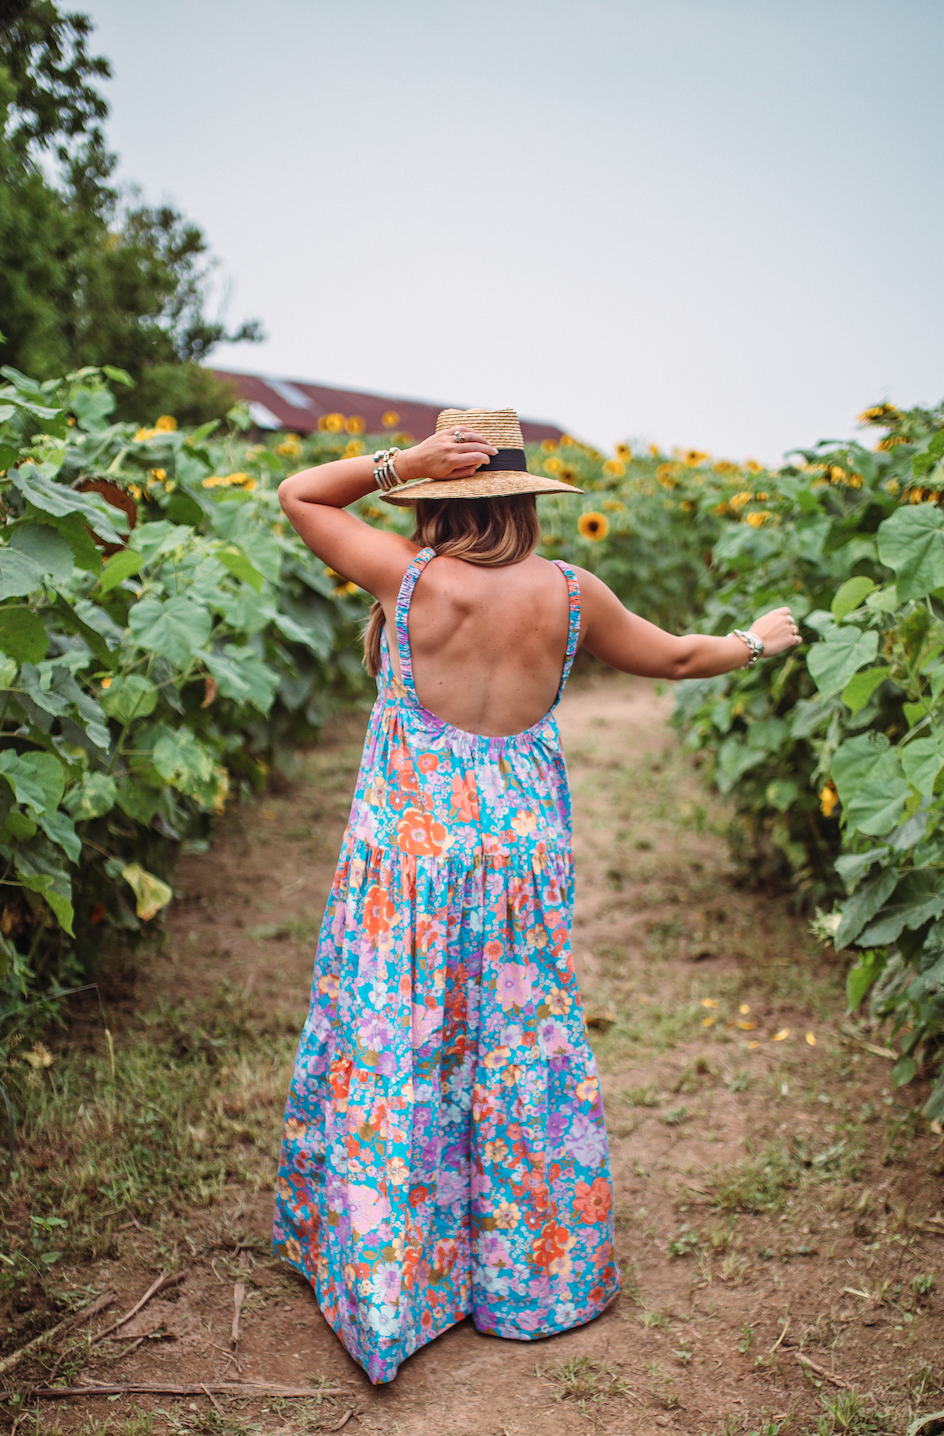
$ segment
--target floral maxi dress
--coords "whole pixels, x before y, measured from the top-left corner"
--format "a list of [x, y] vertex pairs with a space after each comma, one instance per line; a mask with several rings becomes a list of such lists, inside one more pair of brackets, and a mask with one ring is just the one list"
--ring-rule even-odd
[[[288, 1102], [276, 1202], [275, 1251], [309, 1280], [328, 1323], [375, 1383], [390, 1381], [404, 1358], [471, 1313], [478, 1330], [527, 1341], [570, 1328], [598, 1316], [619, 1288], [612, 1247], [612, 1197], [607, 1144], [595, 1059], [589, 1049], [570, 949], [573, 888], [570, 794], [554, 709], [532, 728], [505, 738], [460, 731], [423, 708], [414, 687], [407, 621], [413, 589], [435, 551], [420, 551], [404, 576], [395, 613], [402, 685], [394, 676], [386, 643], [353, 805], [317, 948], [310, 1013], [300, 1040]], [[569, 591], [569, 630], [559, 701], [579, 639], [580, 595], [574, 571], [559, 563]]]

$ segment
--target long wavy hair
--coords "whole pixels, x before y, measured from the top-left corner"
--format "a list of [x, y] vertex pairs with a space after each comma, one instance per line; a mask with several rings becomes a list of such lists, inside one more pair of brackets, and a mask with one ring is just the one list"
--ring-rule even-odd
[[[516, 494], [477, 499], [418, 500], [415, 505], [415, 526], [412, 540], [422, 548], [431, 547], [440, 555], [455, 557], [470, 563], [488, 567], [506, 566], [521, 562], [533, 552], [541, 537], [534, 494]], [[381, 638], [385, 621], [382, 605], [374, 601], [364, 631], [364, 663], [370, 676], [377, 676], [381, 665]]]

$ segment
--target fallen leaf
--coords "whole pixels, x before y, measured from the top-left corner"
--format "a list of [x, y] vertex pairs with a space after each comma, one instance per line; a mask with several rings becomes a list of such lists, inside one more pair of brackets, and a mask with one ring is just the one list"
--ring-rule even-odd
[[812, 1031], [808, 1031], [805, 1035], [805, 1040], [808, 1045], [815, 1046], [817, 1041], [816, 1037]]
[[757, 1023], [739, 1020], [734, 1025], [743, 1030], [747, 1031], [756, 1029]]
[[740, 1004], [739, 1011], [744, 1015], [748, 1014], [751, 1010], [749, 1004]]
[[771, 1040], [776, 1041], [782, 1041], [790, 1036], [790, 1028], [783, 1028], [772, 1036]]
[[23, 1055], [24, 1060], [36, 1070], [48, 1068], [55, 1062], [55, 1056], [41, 1043], [36, 1043], [32, 1049]]
[[746, 1043], [747, 1049], [755, 1049], [760, 1046], [760, 1042], [757, 1040], [751, 1040]]
[[616, 1021], [616, 1010], [610, 1007], [600, 1011], [595, 1011], [585, 1014], [585, 1024], [587, 1028], [603, 1032], [607, 1031]]
[[707, 998], [701, 1000], [701, 1005], [706, 1008], [718, 1008], [719, 1002], [713, 999]]
[[145, 870], [137, 862], [126, 866], [122, 871], [122, 876], [132, 889], [136, 898], [136, 912], [138, 917], [147, 922], [173, 898], [173, 890], [169, 885]]
[[708, 1016], [701, 1020], [701, 1027], [706, 1028], [712, 1026], [717, 1020], [717, 1016]]

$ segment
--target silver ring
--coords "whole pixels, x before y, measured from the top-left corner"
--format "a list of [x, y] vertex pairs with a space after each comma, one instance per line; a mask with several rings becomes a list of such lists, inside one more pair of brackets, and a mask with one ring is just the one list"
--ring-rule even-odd
[[454, 432], [454, 437], [456, 442], [460, 444], [464, 442], [465, 438], [465, 434], [461, 429], [457, 428]]

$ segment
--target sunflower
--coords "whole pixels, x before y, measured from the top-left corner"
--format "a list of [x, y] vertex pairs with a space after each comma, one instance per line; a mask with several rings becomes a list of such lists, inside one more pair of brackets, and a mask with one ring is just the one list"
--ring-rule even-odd
[[302, 443], [299, 435], [292, 433], [287, 433], [283, 441], [277, 447], [277, 452], [284, 457], [293, 458], [297, 457], [302, 451]]
[[398, 412], [391, 409], [385, 412], [382, 416], [382, 423], [384, 428], [394, 428], [400, 423], [400, 416]]
[[345, 415], [336, 412], [320, 416], [318, 423], [319, 430], [335, 433], [342, 431], [345, 423]]
[[618, 458], [625, 463], [631, 462], [633, 456], [631, 448], [626, 443], [616, 444], [615, 452]]
[[346, 419], [344, 427], [347, 433], [351, 435], [358, 435], [364, 433], [366, 428], [365, 420], [360, 415], [351, 415]]
[[830, 818], [839, 800], [837, 790], [833, 781], [829, 781], [819, 794], [820, 800], [821, 811], [825, 817]]
[[625, 475], [626, 467], [624, 463], [617, 459], [612, 459], [606, 461], [603, 465], [603, 473], [612, 477], [621, 477]]
[[581, 515], [578, 520], [577, 527], [581, 536], [590, 541], [600, 541], [606, 538], [609, 531], [609, 521], [604, 514], [597, 512], [589, 512]]
[[706, 452], [700, 451], [695, 449], [691, 449], [684, 452], [684, 463], [688, 466], [697, 466], [706, 460], [711, 456]]
[[160, 432], [174, 432], [177, 428], [177, 421], [173, 416], [167, 415], [162, 415], [156, 420], [155, 429]]
[[547, 438], [541, 441], [541, 448], [544, 453], [552, 453], [557, 447], [557, 442], [552, 438]]

